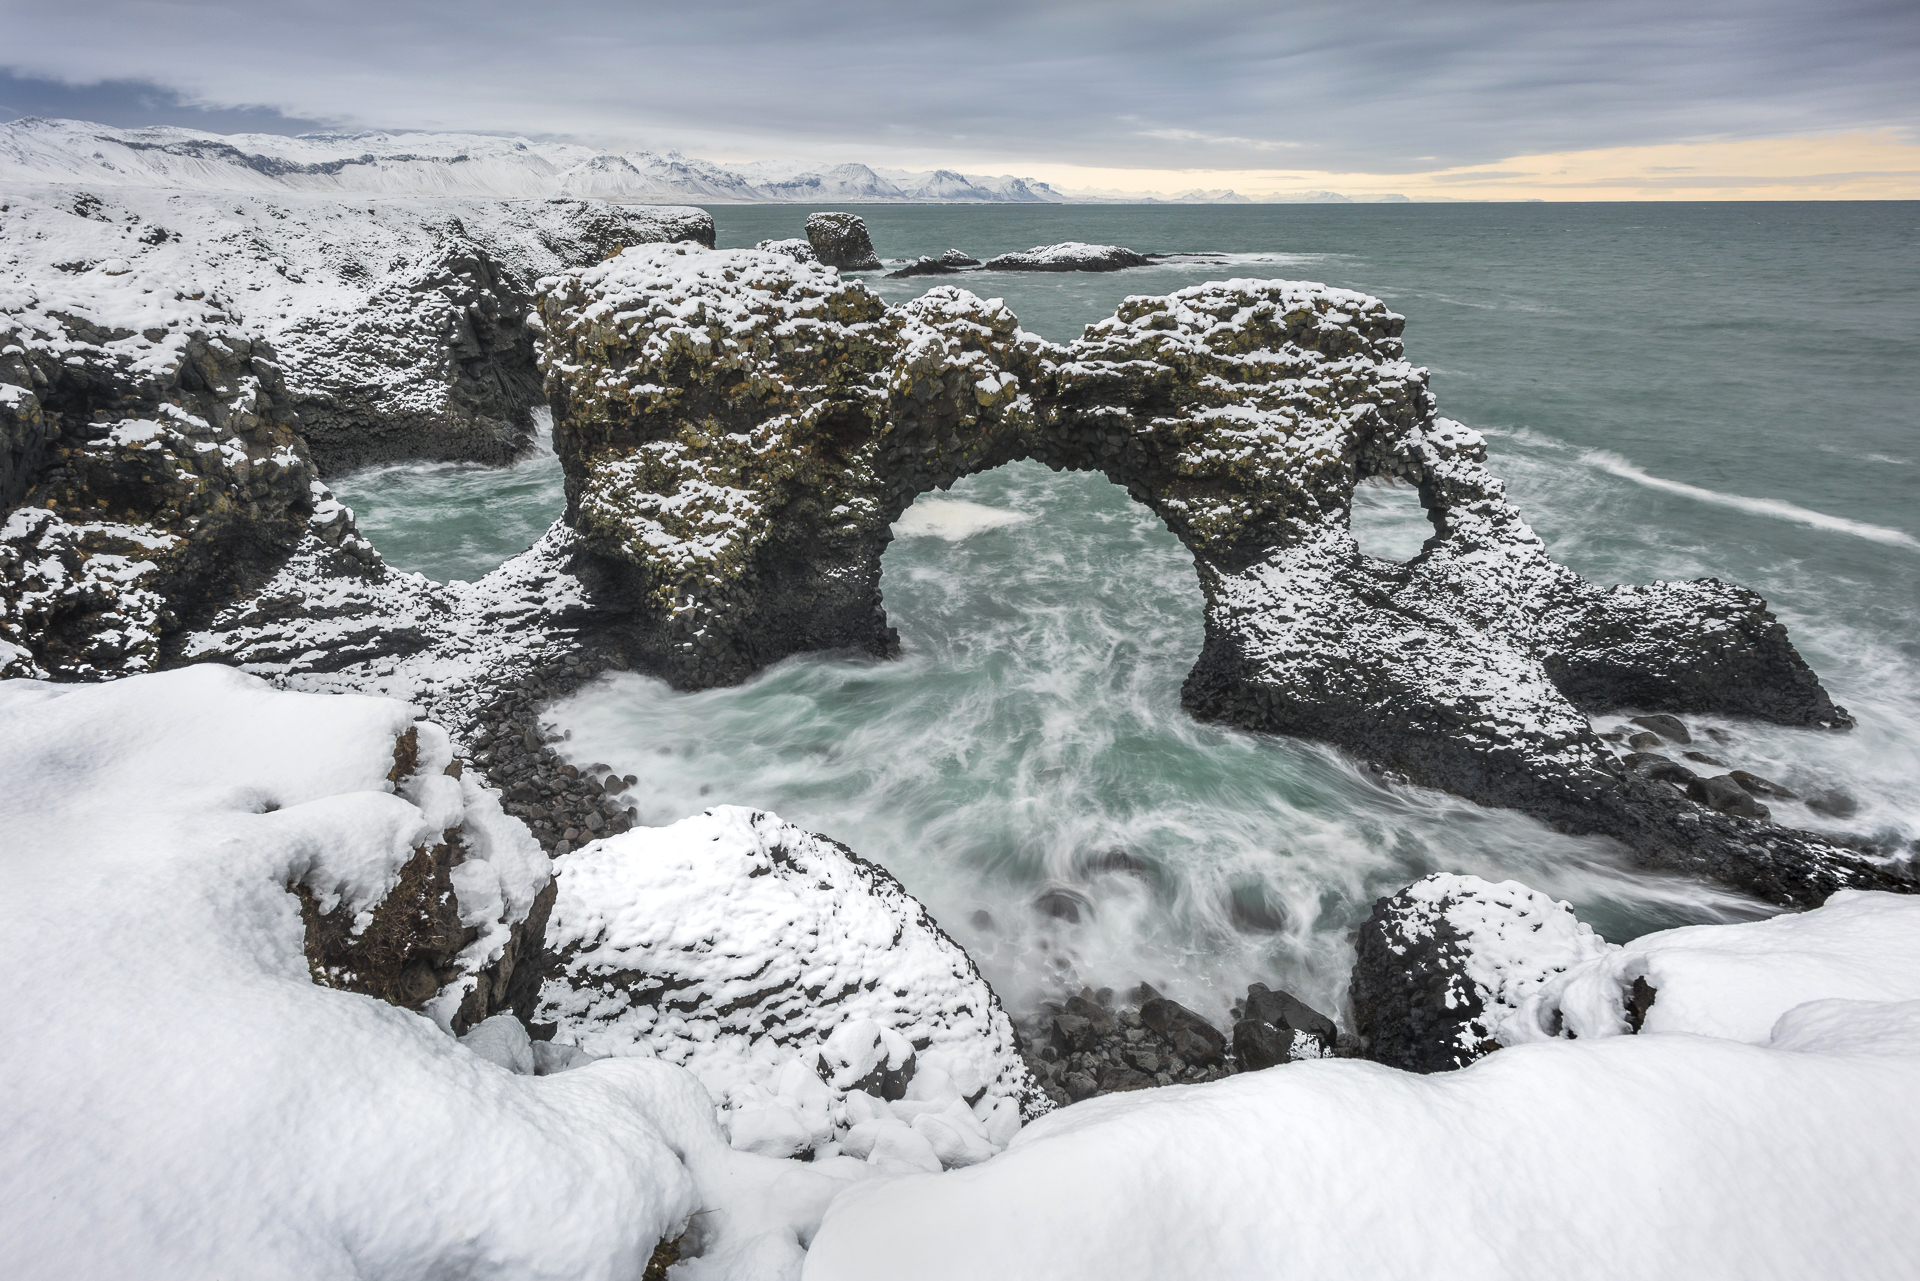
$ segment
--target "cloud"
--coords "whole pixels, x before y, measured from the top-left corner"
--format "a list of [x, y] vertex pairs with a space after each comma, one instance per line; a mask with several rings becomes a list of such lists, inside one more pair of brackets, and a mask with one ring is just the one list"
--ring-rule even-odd
[[218, 133], [268, 133], [295, 134], [324, 128], [322, 121], [288, 116], [273, 108], [262, 106], [220, 106], [189, 102], [180, 91], [145, 79], [117, 79], [71, 84], [52, 79], [22, 76], [0, 67], [0, 119], [34, 116], [81, 119], [121, 127], [175, 125]]
[[1920, 119], [1920, 11], [1908, 0], [1622, 0], [1588, 4], [1545, 0], [1221, 0], [977, 0], [965, 5], [898, 4], [898, 0], [554, 0], [535, 6], [520, 0], [61, 0], [0, 0], [16, 74], [86, 86], [132, 81], [158, 87], [154, 119], [215, 104], [265, 104], [286, 120], [346, 120], [363, 127], [467, 129], [564, 136], [603, 145], [673, 146], [732, 160], [774, 155], [1000, 171], [1041, 162], [1158, 169], [1270, 166], [1281, 138], [1289, 161], [1314, 170], [1409, 174], [1493, 163], [1509, 157], [1711, 138], [1738, 140], [1837, 130], [1913, 132]]

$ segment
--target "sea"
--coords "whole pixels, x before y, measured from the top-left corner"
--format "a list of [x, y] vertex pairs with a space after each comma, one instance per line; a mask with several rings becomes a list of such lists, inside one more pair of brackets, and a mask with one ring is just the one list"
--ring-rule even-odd
[[[1377, 898], [1435, 870], [1517, 880], [1561, 898], [1615, 942], [1676, 925], [1753, 918], [1771, 909], [1716, 886], [1639, 869], [1624, 848], [1429, 790], [1383, 784], [1329, 746], [1196, 723], [1181, 710], [1178, 690], [1202, 643], [1201, 599], [1191, 558], [1158, 520], [1102, 477], [1015, 463], [915, 501], [883, 559], [884, 605], [903, 642], [897, 661], [823, 653], [790, 658], [737, 687], [682, 694], [642, 675], [612, 675], [547, 714], [569, 758], [634, 774], [642, 823], [661, 826], [715, 804], [755, 805], [835, 838], [891, 870], [966, 948], [1016, 1013], [1087, 987], [1125, 990], [1142, 981], [1216, 1018], [1255, 980], [1287, 990], [1342, 1019], [1353, 932]], [[1806, 797], [1838, 791], [1845, 817], [1774, 801], [1776, 820], [1907, 849], [1920, 837], [1920, 202], [949, 207], [859, 207], [881, 258], [905, 260], [958, 247], [979, 258], [1069, 239], [1212, 258], [1104, 274], [989, 273], [867, 282], [891, 302], [951, 283], [1006, 302], [1029, 331], [1066, 342], [1123, 300], [1230, 277], [1314, 280], [1375, 294], [1405, 316], [1408, 358], [1428, 368], [1442, 412], [1487, 435], [1493, 468], [1556, 558], [1598, 583], [1718, 577], [1758, 589], [1858, 728], [1831, 734], [1722, 717], [1688, 717], [1700, 747]], [[439, 579], [475, 579], [533, 542], [563, 507], [558, 464], [547, 446], [509, 468], [405, 464], [328, 478], [391, 564]], [[1410, 490], [1363, 488], [1353, 522], [1364, 550], [1406, 560], [1430, 531]], [[804, 234], [805, 206], [714, 206], [720, 247]]]

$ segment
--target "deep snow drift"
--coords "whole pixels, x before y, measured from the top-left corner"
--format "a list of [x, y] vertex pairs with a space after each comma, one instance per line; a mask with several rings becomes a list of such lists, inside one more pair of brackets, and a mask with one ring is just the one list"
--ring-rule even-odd
[[1913, 939], [1920, 936], [1920, 900], [1843, 891], [1824, 909], [1752, 925], [1694, 927], [1652, 935], [1629, 949], [1663, 974], [1665, 1015], [1638, 1036], [1604, 1035], [1505, 1049], [1462, 1071], [1422, 1077], [1371, 1064], [1326, 1060], [1291, 1064], [1214, 1083], [1103, 1097], [1062, 1110], [1025, 1128], [1004, 1154], [976, 1168], [851, 1190], [834, 1204], [808, 1258], [807, 1281], [897, 1277], [904, 1258], [924, 1281], [1002, 1275], [1109, 1281], [1174, 1277], [1466, 1278], [1845, 1278], [1897, 1280], [1920, 1274], [1920, 1244], [1906, 1224], [1920, 1134], [1920, 1016]]
[[365, 912], [381, 899], [412, 849], [457, 827], [470, 848], [456, 885], [478, 963], [549, 875], [545, 859], [488, 790], [433, 770], [447, 761], [445, 738], [422, 723], [421, 774], [396, 790], [387, 777], [415, 710], [385, 699], [288, 694], [221, 667], [200, 667], [96, 686], [0, 682], [0, 868], [0, 963], [14, 991], [0, 1044], [0, 1248], [14, 1277], [636, 1277], [661, 1238], [678, 1235], [696, 1211], [707, 1258], [677, 1276], [790, 1276], [828, 1194], [875, 1168], [850, 1161], [807, 1166], [730, 1152], [701, 1087], [681, 1069], [635, 1058], [599, 1063], [547, 1078], [512, 1074], [461, 1045], [426, 1016], [314, 983], [305, 958], [296, 883]]

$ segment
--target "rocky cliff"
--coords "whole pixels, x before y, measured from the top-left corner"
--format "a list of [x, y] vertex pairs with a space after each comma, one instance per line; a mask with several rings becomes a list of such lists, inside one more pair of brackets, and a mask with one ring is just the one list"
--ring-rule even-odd
[[312, 457], [325, 473], [391, 459], [420, 458], [504, 462], [525, 449], [540, 391], [530, 327], [534, 285], [543, 275], [596, 262], [626, 245], [678, 238], [711, 245], [712, 219], [702, 211], [678, 208], [636, 209], [578, 200], [512, 201], [188, 194], [120, 188], [8, 187], [0, 192], [0, 235], [10, 289], [30, 295], [65, 276], [86, 276], [118, 262], [146, 289], [220, 296], [236, 330], [273, 348]]

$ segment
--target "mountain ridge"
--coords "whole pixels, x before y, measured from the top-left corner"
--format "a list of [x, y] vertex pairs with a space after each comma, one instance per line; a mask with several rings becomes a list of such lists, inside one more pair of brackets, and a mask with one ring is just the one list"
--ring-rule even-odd
[[281, 134], [220, 134], [174, 126], [127, 129], [76, 120], [24, 117], [0, 125], [0, 181], [233, 191], [528, 198], [585, 198], [637, 204], [1148, 204], [1351, 203], [1353, 199], [1327, 190], [1257, 196], [1197, 189], [1166, 196], [1154, 193], [1064, 192], [1037, 178], [964, 173], [950, 168], [910, 171], [854, 163], [818, 164], [782, 159], [731, 164], [690, 157], [678, 151], [612, 151], [516, 136], [432, 131]]

